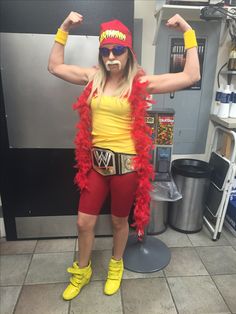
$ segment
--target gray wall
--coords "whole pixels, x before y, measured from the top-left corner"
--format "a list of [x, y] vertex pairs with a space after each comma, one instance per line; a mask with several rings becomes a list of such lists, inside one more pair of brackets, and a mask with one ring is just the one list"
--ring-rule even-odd
[[[83, 66], [93, 65], [97, 63], [99, 24], [115, 18], [119, 19], [133, 31], [134, 1], [83, 0], [48, 0], [0, 1], [1, 62], [0, 103], [0, 124], [1, 172], [0, 188], [7, 240], [13, 240], [20, 238], [58, 236], [76, 236], [76, 227], [72, 231], [71, 224], [76, 219], [79, 196], [79, 192], [73, 182], [75, 174], [74, 146], [73, 142], [76, 122], [78, 118], [72, 109], [72, 105], [81, 91], [80, 87], [67, 83], [50, 75], [47, 71], [48, 56], [58, 27], [71, 10], [81, 12], [84, 16], [84, 25], [71, 33], [66, 50], [66, 63], [79, 63]], [[103, 224], [98, 224], [97, 234], [110, 234], [111, 230], [108, 222], [109, 200], [105, 201], [100, 217]], [[140, 43], [136, 43], [141, 55], [141, 38]], [[58, 221], [61, 229], [55, 228]], [[140, 21], [138, 29], [140, 35]]]
[[[66, 48], [65, 62], [69, 64], [78, 64], [85, 67], [97, 65], [99, 24], [104, 21], [114, 18], [121, 19], [132, 31], [133, 27], [133, 1], [63, 1], [34, 1], [0, 1], [2, 13], [0, 22], [1, 32], [1, 70], [9, 144], [10, 148], [74, 148], [75, 125], [78, 119], [77, 115], [71, 108], [84, 87], [69, 84], [51, 75], [47, 70], [48, 57], [52, 46], [57, 28], [71, 10], [80, 11], [84, 16], [84, 22], [82, 26], [71, 32]], [[133, 42], [139, 59], [141, 59], [142, 25], [142, 20], [136, 19], [134, 37], [139, 39]]]
[[[75, 135], [75, 125], [78, 118], [77, 114], [72, 109], [72, 105], [81, 92], [83, 88], [79, 86], [70, 84], [59, 79], [50, 74], [47, 70], [48, 57], [54, 40], [54, 35], [42, 34], [6, 33], [1, 33], [1, 56], [2, 77], [9, 142], [10, 148], [74, 148], [73, 142]], [[98, 36], [93, 36], [71, 35], [66, 46], [66, 53], [65, 62], [69, 64], [79, 64], [85, 67], [92, 66], [97, 64], [98, 45]]]
[[[186, 90], [175, 92], [173, 100], [169, 94], [155, 96], [158, 108], [172, 108], [176, 111], [175, 120], [174, 143], [173, 154], [200, 154], [205, 152], [205, 148], [209, 121], [209, 116], [212, 100], [212, 96], [214, 84], [220, 33], [220, 23], [218, 22], [207, 23], [203, 22], [191, 22], [192, 27], [196, 30], [197, 37], [200, 38], [206, 39], [206, 43], [203, 67], [201, 90]], [[171, 38], [183, 37], [179, 32], [174, 33], [173, 31], [165, 27], [164, 22], [162, 22], [158, 36], [155, 64], [155, 73], [164, 73], [169, 72], [170, 62], [170, 46]]]

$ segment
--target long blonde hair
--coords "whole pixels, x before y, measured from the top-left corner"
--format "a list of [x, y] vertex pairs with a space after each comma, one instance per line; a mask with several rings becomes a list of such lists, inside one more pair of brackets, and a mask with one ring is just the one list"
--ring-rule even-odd
[[[137, 62], [129, 48], [127, 48], [128, 50], [128, 59], [126, 65], [124, 69], [124, 74], [122, 79], [120, 82], [119, 86], [116, 90], [113, 96], [124, 97], [129, 97], [130, 93], [131, 93], [133, 81], [139, 70], [139, 66]], [[106, 82], [107, 79], [109, 75], [109, 73], [106, 68], [102, 59], [101, 55], [99, 53], [99, 68], [95, 75], [93, 79], [93, 84], [92, 88], [91, 93], [88, 100], [90, 102], [95, 92], [96, 92], [97, 96], [100, 97], [102, 96]]]

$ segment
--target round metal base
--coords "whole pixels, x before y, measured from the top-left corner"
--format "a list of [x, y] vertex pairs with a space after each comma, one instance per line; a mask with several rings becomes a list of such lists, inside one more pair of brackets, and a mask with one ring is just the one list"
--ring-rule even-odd
[[130, 235], [127, 243], [123, 258], [124, 264], [125, 269], [135, 272], [142, 273], [146, 273], [155, 272], [160, 270], [166, 267], [170, 263], [171, 254], [169, 249], [163, 242], [156, 238], [149, 236], [145, 235], [142, 241], [138, 241], [137, 235]]

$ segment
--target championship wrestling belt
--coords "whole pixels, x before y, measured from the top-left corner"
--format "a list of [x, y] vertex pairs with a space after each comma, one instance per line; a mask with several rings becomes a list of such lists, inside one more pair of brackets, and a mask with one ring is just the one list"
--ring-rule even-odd
[[94, 146], [91, 150], [92, 156], [92, 161], [93, 169], [99, 173], [104, 176], [115, 175], [121, 175], [135, 171], [133, 165], [133, 158], [137, 155], [131, 154], [126, 154], [113, 152], [112, 150], [99, 148]]

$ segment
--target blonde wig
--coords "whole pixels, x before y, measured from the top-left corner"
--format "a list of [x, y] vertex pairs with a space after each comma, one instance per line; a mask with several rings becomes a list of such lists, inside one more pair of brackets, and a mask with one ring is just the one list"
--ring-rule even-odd
[[[128, 47], [128, 57], [127, 62], [124, 69], [124, 73], [119, 85], [119, 86], [114, 93], [113, 96], [122, 97], [129, 97], [130, 94], [132, 89], [132, 86], [134, 78], [137, 74], [140, 69], [138, 64], [132, 53]], [[106, 81], [109, 75], [109, 73], [106, 68], [102, 59], [101, 55], [99, 53], [99, 69], [96, 73], [93, 79], [93, 85], [91, 93], [89, 97], [89, 101], [91, 101], [91, 99], [95, 92], [98, 97], [101, 97], [103, 93]]]

